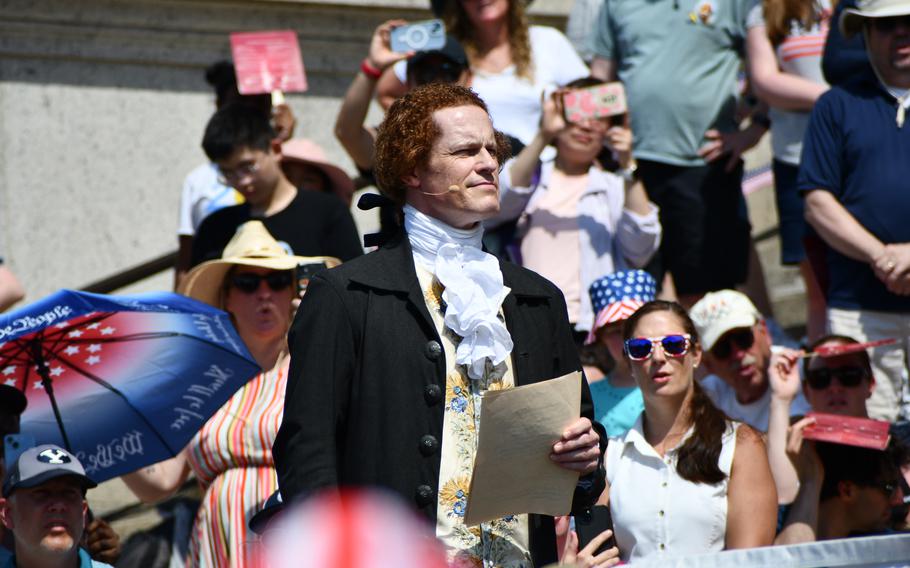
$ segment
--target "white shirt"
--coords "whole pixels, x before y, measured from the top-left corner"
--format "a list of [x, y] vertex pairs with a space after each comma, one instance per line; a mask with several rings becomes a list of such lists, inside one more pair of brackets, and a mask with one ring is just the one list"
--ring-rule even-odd
[[[716, 375], [709, 375], [700, 381], [700, 384], [717, 407], [725, 413], [729, 418], [746, 423], [762, 433], [767, 432], [768, 427], [771, 397], [771, 390], [770, 385], [761, 398], [745, 405], [737, 400], [735, 390], [721, 378]], [[790, 407], [790, 416], [805, 416], [811, 409], [800, 388]], [[771, 346], [772, 353], [778, 352], [784, 348], [777, 346]]]
[[195, 168], [186, 176], [183, 186], [180, 204], [178, 227], [178, 235], [193, 236], [204, 218], [221, 208], [238, 204], [243, 202], [243, 196], [231, 187], [220, 182], [217, 166], [213, 163], [205, 163]]
[[676, 458], [679, 448], [692, 433], [691, 428], [677, 446], [669, 450], [663, 459], [646, 440], [643, 433], [643, 413], [631, 429], [621, 436], [610, 439], [607, 450], [606, 471], [610, 486], [609, 497], [616, 539], [622, 560], [633, 562], [647, 558], [653, 559], [677, 557], [720, 551], [724, 548], [727, 512], [727, 491], [735, 448], [736, 434], [739, 423], [731, 423], [723, 436], [718, 466], [728, 477], [718, 484], [693, 483], [680, 477], [676, 469]]

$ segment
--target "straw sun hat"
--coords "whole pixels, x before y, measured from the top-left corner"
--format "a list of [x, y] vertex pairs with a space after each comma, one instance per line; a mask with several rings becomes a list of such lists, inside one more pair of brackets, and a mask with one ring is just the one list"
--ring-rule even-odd
[[910, 0], [860, 0], [857, 4], [857, 8], [846, 8], [841, 15], [839, 24], [844, 37], [849, 37], [861, 31], [865, 18], [881, 18], [910, 15]]
[[178, 292], [216, 307], [221, 307], [221, 295], [224, 279], [231, 267], [235, 265], [257, 267], [280, 271], [294, 269], [300, 264], [324, 262], [329, 268], [339, 265], [341, 260], [333, 257], [306, 257], [291, 255], [273, 238], [261, 221], [250, 221], [240, 226], [234, 236], [226, 246], [220, 259], [213, 260], [202, 263], [192, 269], [182, 283]]

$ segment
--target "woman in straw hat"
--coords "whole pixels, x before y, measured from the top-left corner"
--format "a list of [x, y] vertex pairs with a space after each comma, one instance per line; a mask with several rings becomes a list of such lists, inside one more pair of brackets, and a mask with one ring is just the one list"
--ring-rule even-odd
[[177, 491], [192, 472], [202, 484], [204, 495], [192, 533], [187, 565], [209, 567], [252, 565], [252, 551], [249, 545], [255, 538], [247, 529], [249, 518], [278, 487], [271, 449], [282, 418], [288, 361], [285, 336], [292, 319], [296, 287], [294, 270], [298, 264], [322, 262], [331, 267], [340, 263], [337, 259], [325, 257], [306, 258], [290, 255], [268, 232], [260, 221], [250, 221], [241, 226], [224, 250], [222, 258], [200, 264], [189, 273], [181, 288], [181, 293], [228, 311], [241, 338], [263, 371], [244, 386], [208, 421], [179, 456], [125, 476], [124, 481], [141, 500], [148, 502], [162, 500]]

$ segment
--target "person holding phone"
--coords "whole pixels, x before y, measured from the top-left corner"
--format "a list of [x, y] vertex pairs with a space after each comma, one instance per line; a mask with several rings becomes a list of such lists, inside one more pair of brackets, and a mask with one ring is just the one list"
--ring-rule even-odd
[[[594, 316], [590, 298], [586, 292], [596, 278], [618, 270], [643, 267], [659, 248], [661, 233], [657, 207], [649, 201], [641, 181], [635, 177], [635, 161], [631, 154], [632, 132], [625, 123], [611, 124], [610, 118], [586, 118], [572, 124], [563, 117], [562, 95], [567, 91], [558, 91], [544, 99], [540, 128], [531, 142], [514, 158], [504, 165], [500, 180], [501, 206], [499, 213], [484, 223], [489, 228], [517, 219], [521, 265], [542, 275], [558, 286], [566, 298], [569, 319], [576, 332], [579, 346], [592, 328]], [[615, 173], [606, 169], [601, 157], [604, 145], [612, 152], [620, 168]], [[591, 78], [572, 82], [566, 88], [579, 89], [602, 84]], [[555, 159], [540, 160], [544, 149], [551, 145], [556, 147]]]
[[[468, 56], [472, 75], [470, 86], [488, 105], [495, 128], [517, 139], [527, 145], [535, 135], [535, 129], [542, 111], [540, 95], [548, 87], [563, 85], [588, 75], [588, 69], [567, 38], [555, 28], [528, 25], [526, 11], [527, 0], [444, 0], [434, 4], [434, 10], [445, 21], [448, 32], [463, 45]], [[384, 74], [378, 85], [379, 101], [386, 107], [408, 90], [405, 63], [400, 63], [393, 67], [394, 72]]]
[[[255, 538], [248, 528], [249, 519], [278, 487], [271, 449], [282, 417], [288, 364], [286, 334], [293, 316], [293, 303], [296, 297], [295, 270], [299, 264], [325, 260], [291, 255], [271, 236], [261, 221], [251, 221], [241, 226], [219, 259], [203, 263], [190, 271], [180, 290], [184, 294], [227, 311], [244, 343], [263, 371], [239, 390], [211, 417], [180, 454], [173, 458], [129, 474], [121, 478], [143, 502], [155, 502], [170, 496], [180, 488], [192, 471], [203, 486], [204, 496], [193, 528], [187, 560], [189, 565], [209, 568], [254, 566], [253, 550], [247, 545]], [[329, 264], [336, 265], [338, 261], [331, 258]]]
[[626, 561], [677, 557], [726, 550], [770, 545], [774, 537], [777, 499], [762, 435], [747, 425], [730, 420], [714, 406], [693, 377], [703, 355], [697, 328], [680, 304], [654, 300], [639, 308], [623, 325], [624, 350], [644, 399], [644, 411], [628, 433], [609, 440], [606, 459], [607, 489], [620, 555]]

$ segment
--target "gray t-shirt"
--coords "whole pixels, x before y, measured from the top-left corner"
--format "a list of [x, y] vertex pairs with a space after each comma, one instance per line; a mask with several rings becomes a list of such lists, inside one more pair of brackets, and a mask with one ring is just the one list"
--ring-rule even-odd
[[740, 67], [746, 32], [746, 17], [756, 0], [608, 0], [603, 4], [592, 38], [591, 47], [595, 54], [614, 61], [619, 78], [625, 85], [629, 102], [637, 157], [680, 166], [699, 166], [705, 163], [696, 152], [705, 142], [704, 133], [712, 127], [724, 132], [737, 129], [734, 115], [737, 99], [737, 73]]
[[[829, 0], [818, 0], [815, 5], [816, 13], [820, 15], [819, 22], [807, 29], [797, 21], [792, 21], [789, 34], [780, 45], [776, 46], [775, 51], [779, 68], [784, 72], [821, 84], [826, 84], [821, 69], [821, 62], [828, 31], [831, 12]], [[803, 137], [809, 121], [809, 112], [791, 111], [771, 107], [769, 115], [771, 119], [771, 143], [775, 159], [795, 166], [799, 165]], [[747, 28], [766, 27], [761, 5], [755, 5], [747, 17]]]

